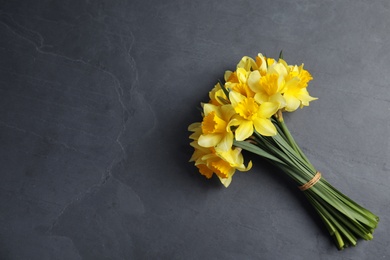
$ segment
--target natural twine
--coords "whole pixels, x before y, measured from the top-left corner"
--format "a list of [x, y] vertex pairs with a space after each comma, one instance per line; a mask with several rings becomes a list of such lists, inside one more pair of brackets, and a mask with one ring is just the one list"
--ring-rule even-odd
[[321, 178], [321, 174], [318, 170], [316, 173], [311, 180], [310, 180], [306, 183], [301, 186], [297, 187], [302, 191], [304, 191], [310, 188], [316, 184]]

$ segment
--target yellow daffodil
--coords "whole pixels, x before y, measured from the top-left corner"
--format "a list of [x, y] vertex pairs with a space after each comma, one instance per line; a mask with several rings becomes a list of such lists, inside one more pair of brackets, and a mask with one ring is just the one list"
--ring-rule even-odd
[[236, 68], [238, 69], [234, 72], [225, 71], [225, 79], [226, 81], [225, 86], [228, 90], [232, 90], [242, 94], [243, 95], [247, 97], [253, 97], [255, 93], [251, 90], [247, 84], [248, 76], [249, 78], [250, 71], [247, 70], [243, 68]]
[[[309, 161], [293, 138], [283, 119], [282, 111], [295, 111], [298, 107], [308, 106], [309, 102], [316, 99], [310, 96], [307, 90], [308, 82], [313, 79], [309, 72], [305, 70], [303, 66], [289, 65], [283, 60], [281, 51], [279, 60], [268, 58], [259, 53], [255, 61], [245, 55], [237, 65], [236, 72], [226, 71], [225, 76], [225, 85], [216, 84], [209, 94], [210, 100], [208, 104], [203, 104], [202, 122], [193, 123], [187, 128], [190, 132], [191, 146], [195, 149], [189, 161], [194, 163], [200, 173], [207, 178], [212, 178], [215, 173], [225, 187], [229, 186], [236, 171], [248, 171], [252, 166], [251, 160], [246, 167], [241, 153], [242, 149], [271, 161], [295, 181], [299, 189], [306, 194], [335, 240], [339, 249], [356, 245], [358, 237], [370, 241], [373, 237], [373, 231], [378, 226], [379, 217], [357, 204], [328, 183]], [[250, 138], [254, 131], [256, 138]]]
[[282, 95], [285, 83], [284, 79], [287, 74], [287, 70], [282, 63], [276, 62], [272, 59], [267, 59], [272, 63], [268, 67], [267, 72], [262, 74], [259, 70], [255, 70], [251, 72], [248, 78], [248, 86], [256, 93], [254, 99], [260, 104], [267, 102], [271, 102], [280, 109], [284, 107], [286, 103]]
[[198, 144], [198, 139], [202, 131], [202, 123], [193, 123], [188, 128], [188, 130], [194, 133], [189, 137], [194, 140], [189, 144], [195, 149], [189, 161], [191, 162], [195, 162], [195, 166], [198, 168], [199, 172], [207, 178], [211, 178], [214, 172], [217, 175], [223, 185], [227, 187], [230, 185], [232, 178], [236, 170], [243, 171], [248, 171], [252, 166], [251, 160], [245, 168], [243, 157], [241, 153], [241, 148], [236, 148], [234, 149], [230, 148], [226, 151], [213, 147], [204, 147]]
[[220, 106], [221, 105], [226, 104], [229, 102], [227, 97], [221, 87], [220, 83], [217, 83], [214, 87], [209, 93], [210, 103], [214, 105]]
[[195, 166], [198, 168], [200, 173], [208, 178], [211, 178], [213, 172], [207, 167], [207, 162], [202, 160], [202, 157], [211, 153], [211, 152], [210, 148], [207, 148], [199, 146], [198, 141], [199, 138], [202, 133], [201, 123], [197, 122], [196, 123], [192, 123], [188, 128], [189, 132], [193, 132], [190, 136], [189, 138], [193, 140], [190, 144], [194, 149], [194, 151], [189, 161], [191, 162], [195, 162]]
[[195, 140], [190, 143], [190, 144], [194, 149], [194, 151], [189, 161], [190, 162], [195, 162], [195, 166], [198, 168], [199, 172], [207, 178], [211, 178], [213, 173], [213, 172], [207, 165], [207, 161], [202, 159], [203, 157], [208, 155], [212, 153], [214, 153], [215, 149], [213, 148], [209, 148], [203, 147], [198, 144], [198, 140], [200, 136], [202, 133], [201, 123], [196, 122], [190, 125], [188, 128], [189, 131], [194, 132], [190, 135], [190, 139]]
[[246, 70], [246, 71], [250, 71], [254, 68], [257, 67], [256, 63], [251, 57], [245, 56], [244, 56], [237, 65], [237, 68], [242, 68]]
[[210, 149], [212, 148], [207, 148], [199, 146], [197, 141], [194, 141], [189, 144], [194, 148], [194, 151], [189, 161], [190, 162], [195, 162], [195, 166], [198, 168], [199, 172], [207, 178], [211, 178], [214, 171], [210, 169], [207, 164], [207, 161], [202, 159], [204, 157], [214, 152]]
[[189, 162], [195, 162], [195, 166], [198, 168], [199, 172], [207, 178], [211, 178], [214, 172], [217, 175], [221, 182], [225, 187], [228, 187], [236, 170], [242, 171], [246, 171], [250, 170], [252, 166], [252, 161], [249, 162], [247, 167], [245, 167], [243, 158], [240, 148], [230, 149], [226, 151], [222, 151], [218, 149], [212, 148], [207, 148], [200, 146], [195, 140], [189, 144], [194, 148], [194, 152]]
[[254, 129], [261, 134], [265, 136], [274, 136], [277, 132], [275, 126], [271, 123], [270, 117], [276, 113], [278, 109], [278, 106], [271, 102], [266, 102], [259, 104], [251, 97], [246, 97], [241, 94], [234, 91], [230, 91], [229, 96], [230, 100], [234, 109], [237, 114], [232, 117], [234, 118], [230, 121], [229, 126], [238, 126], [235, 132], [235, 137], [237, 141], [242, 141], [250, 137], [253, 133]]
[[199, 172], [207, 178], [210, 179], [215, 172], [222, 184], [226, 187], [230, 185], [233, 176], [236, 170], [243, 172], [244, 171], [248, 171], [252, 168], [252, 164], [251, 160], [246, 168], [244, 164], [244, 159], [241, 153], [241, 148], [230, 149], [227, 151], [221, 151], [217, 149], [211, 148], [205, 148], [200, 146], [195, 142], [190, 143], [195, 149], [194, 154], [190, 161], [195, 161], [195, 166], [198, 168]]
[[230, 120], [235, 113], [235, 111], [232, 106], [233, 105], [227, 104], [229, 105], [216, 106], [212, 104], [204, 104], [203, 107], [204, 113], [204, 117], [201, 125], [202, 133], [199, 137], [198, 142], [199, 145], [205, 147], [216, 147], [224, 151], [225, 151], [231, 148], [233, 144], [233, 139], [234, 137], [229, 125], [228, 124]]
[[216, 149], [216, 153], [219, 157], [223, 159], [222, 161], [215, 161], [211, 163], [211, 167], [216, 174], [219, 178], [222, 184], [227, 188], [230, 184], [236, 169], [237, 170], [242, 172], [250, 170], [252, 166], [252, 162], [250, 160], [247, 167], [245, 167], [243, 157], [241, 152], [242, 148], [234, 148], [236, 149], [231, 149], [227, 151], [223, 151]]
[[[237, 69], [242, 69], [245, 71], [250, 72], [252, 69], [257, 68], [256, 62], [251, 58], [247, 56], [244, 56], [237, 65], [236, 68]], [[231, 79], [232, 81], [233, 77], [235, 77], [236, 81], [239, 82], [237, 78], [237, 74], [234, 73], [234, 72], [227, 70], [224, 75], [224, 78], [226, 82], [230, 79]], [[244, 83], [246, 81], [246, 77], [240, 77], [242, 83]], [[242, 74], [241, 72], [241, 76], [246, 74]], [[234, 76], [231, 74], [235, 74]]]
[[259, 72], [263, 77], [267, 72], [267, 65], [266, 58], [260, 53], [259, 53], [256, 58], [256, 63], [255, 61], [256, 67], [254, 69], [259, 71]]
[[318, 98], [311, 97], [306, 89], [309, 81], [313, 79], [311, 75], [308, 71], [303, 69], [303, 64], [300, 66], [289, 66], [288, 69], [289, 69], [288, 74], [286, 77], [285, 89], [283, 95], [283, 96], [286, 101], [286, 105], [285, 110], [290, 112], [295, 111], [299, 107], [308, 106], [310, 101], [316, 100]]
[[285, 101], [282, 95], [282, 90], [284, 86], [284, 79], [276, 73], [268, 74], [262, 76], [258, 70], [254, 70], [250, 75], [248, 79], [248, 84], [251, 89], [256, 93], [254, 99], [260, 104], [267, 102], [271, 102], [275, 104], [279, 109], [285, 106]]

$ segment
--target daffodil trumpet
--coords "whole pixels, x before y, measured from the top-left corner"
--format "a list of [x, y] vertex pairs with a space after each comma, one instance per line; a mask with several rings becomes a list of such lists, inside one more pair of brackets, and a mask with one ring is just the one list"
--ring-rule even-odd
[[249, 171], [253, 165], [250, 160], [245, 167], [242, 151], [250, 152], [260, 156], [280, 169], [296, 182], [298, 186], [315, 209], [330, 233], [339, 249], [356, 245], [358, 238], [369, 240], [373, 238], [373, 233], [379, 221], [378, 217], [343, 194], [326, 181], [310, 162], [295, 141], [285, 123], [283, 117], [283, 113], [292, 112], [309, 105], [315, 98], [310, 96], [307, 90], [308, 82], [312, 80], [311, 74], [301, 66], [289, 65], [283, 60], [281, 52], [278, 61], [260, 54], [254, 59], [246, 56], [242, 58], [234, 72], [228, 70], [225, 74], [225, 83], [218, 82], [209, 93], [210, 101], [202, 105], [202, 122], [192, 123], [187, 130], [192, 132], [190, 137], [194, 152], [190, 160], [206, 178], [211, 178], [215, 173], [225, 187], [229, 186], [236, 171]]

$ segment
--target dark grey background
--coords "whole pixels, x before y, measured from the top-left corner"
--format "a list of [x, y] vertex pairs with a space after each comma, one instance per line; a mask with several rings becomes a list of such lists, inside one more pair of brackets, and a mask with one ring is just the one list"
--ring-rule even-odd
[[[197, 1], [77, 1], [0, 1], [0, 10], [0, 259], [389, 259], [390, 187], [389, 113], [390, 17], [389, 1]], [[349, 196], [381, 217], [381, 221], [372, 241], [359, 241], [358, 246], [338, 252], [326, 230], [298, 189], [277, 170], [255, 157], [253, 169], [247, 173], [237, 173], [229, 189], [222, 188], [217, 179], [206, 180], [188, 160], [191, 156], [187, 128], [190, 123], [201, 120], [196, 106], [207, 99], [207, 94], [226, 69], [233, 69], [243, 55], [255, 56], [259, 52], [276, 57], [282, 48], [287, 62], [293, 64], [304, 63], [314, 78], [309, 87], [310, 94], [320, 98], [308, 107], [287, 116], [286, 120], [293, 134], [310, 159], [328, 180]]]

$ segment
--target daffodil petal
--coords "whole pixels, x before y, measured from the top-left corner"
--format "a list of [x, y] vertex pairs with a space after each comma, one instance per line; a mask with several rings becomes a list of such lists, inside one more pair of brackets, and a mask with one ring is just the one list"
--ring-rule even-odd
[[301, 89], [301, 92], [300, 90], [296, 97], [300, 100], [304, 102], [309, 102], [317, 99], [318, 98], [311, 97], [306, 89], [307, 88]]
[[222, 117], [222, 119], [226, 121], [226, 122], [230, 121], [230, 120], [235, 113], [236, 115], [236, 113], [232, 105], [225, 105], [220, 108]]
[[227, 81], [228, 81], [233, 72], [228, 70], [226, 72], [225, 70], [224, 76], [224, 80]]
[[263, 56], [260, 52], [256, 58], [256, 62], [257, 68], [260, 72], [261, 75], [265, 75], [267, 72], [267, 64], [264, 56]]
[[230, 150], [233, 144], [233, 139], [234, 137], [232, 132], [229, 132], [225, 134], [220, 141], [217, 146], [217, 148], [222, 149], [220, 150], [225, 151]]
[[264, 92], [258, 92], [260, 93], [256, 93], [254, 97], [255, 101], [260, 104], [264, 103], [265, 102], [269, 101], [269, 96]]
[[240, 123], [240, 124], [236, 130], [235, 131], [235, 137], [237, 141], [242, 141], [249, 137], [253, 134], [253, 123], [250, 121], [242, 120]]
[[284, 65], [280, 63], [274, 63], [273, 65], [268, 68], [268, 73], [273, 74], [271, 73], [275, 73], [279, 75], [280, 76], [285, 77], [287, 75], [287, 71]]
[[286, 105], [285, 109], [290, 112], [295, 111], [300, 105], [300, 100], [292, 96], [286, 95], [284, 95], [284, 97], [286, 101]]
[[203, 111], [205, 116], [207, 116], [209, 113], [214, 112], [216, 113], [218, 117], [222, 117], [220, 115], [219, 108], [220, 107], [212, 104], [211, 104], [208, 103], [203, 105]]
[[239, 93], [234, 91], [230, 91], [229, 94], [229, 98], [233, 106], [234, 107], [245, 99], [245, 95], [244, 97], [243, 95]]
[[227, 162], [233, 167], [240, 167], [242, 164], [243, 166], [243, 157], [241, 153], [241, 149], [239, 148], [231, 149], [227, 151], [222, 151], [222, 150], [217, 148], [216, 151], [217, 155], [222, 158]]
[[188, 126], [188, 131], [194, 132], [195, 131], [201, 126], [201, 123], [200, 122], [196, 122], [191, 124]]
[[196, 140], [198, 140], [201, 133], [196, 132], [192, 133], [189, 137], [189, 139]]
[[230, 120], [227, 127], [230, 128], [232, 126], [236, 126], [241, 124], [239, 123], [243, 120], [241, 120], [236, 117], [234, 117], [234, 118]]
[[205, 135], [201, 135], [198, 140], [198, 144], [203, 147], [212, 147], [217, 145], [221, 140], [223, 136], [222, 134], [209, 134]]
[[280, 109], [286, 106], [286, 102], [284, 98], [281, 93], [277, 93], [273, 95], [269, 98], [269, 101], [275, 103], [279, 103], [279, 109]]
[[207, 154], [203, 156], [202, 156], [201, 160], [206, 161], [207, 161], [208, 164], [212, 162], [220, 159], [219, 157], [212, 153], [208, 154]]
[[247, 74], [248, 74], [247, 70], [246, 70], [243, 68], [237, 68], [236, 73], [237, 73], [237, 77], [240, 83], [246, 84], [247, 80]]
[[276, 113], [279, 108], [279, 103], [277, 102], [265, 102], [261, 104], [258, 113], [260, 118], [269, 118]]
[[253, 71], [249, 75], [247, 83], [251, 90], [255, 92], [259, 92], [261, 87], [259, 83], [261, 76], [259, 71], [257, 70]]
[[252, 167], [252, 161], [249, 161], [247, 166], [246, 168], [244, 164], [243, 164], [239, 167], [237, 167], [237, 171], [238, 170], [242, 172], [249, 171]]
[[273, 136], [277, 134], [277, 131], [270, 119], [258, 118], [257, 118], [253, 121], [256, 131], [262, 135], [267, 136]]
[[221, 182], [226, 188], [231, 184], [232, 178], [231, 176], [227, 178], [222, 178], [218, 176]]
[[255, 64], [254, 60], [251, 58], [247, 56], [244, 56], [241, 60], [237, 65], [237, 68], [242, 68], [246, 70], [246, 71], [250, 71], [250, 70]]

